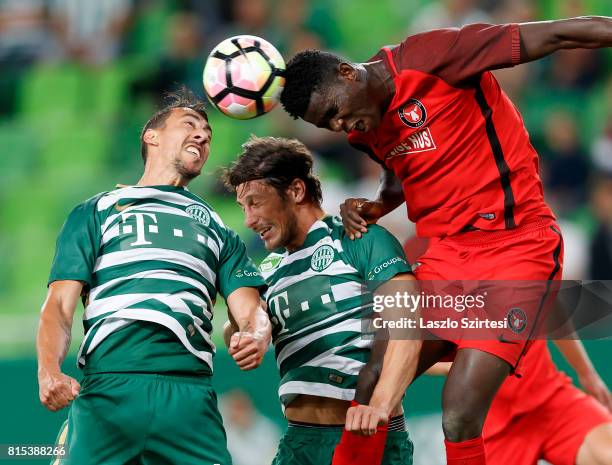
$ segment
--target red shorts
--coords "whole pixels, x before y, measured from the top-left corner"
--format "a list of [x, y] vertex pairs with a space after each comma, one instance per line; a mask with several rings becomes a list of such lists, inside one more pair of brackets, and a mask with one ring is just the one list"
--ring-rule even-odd
[[[549, 281], [561, 280], [563, 256], [563, 242], [559, 228], [552, 219], [540, 219], [511, 230], [495, 231], [474, 231], [431, 241], [427, 251], [415, 262], [415, 276], [421, 281], [499, 281], [506, 294], [492, 301], [493, 313], [509, 319], [517, 314], [524, 316], [530, 326], [519, 336], [512, 337], [510, 329], [501, 329], [485, 340], [464, 338], [459, 332], [442, 334], [432, 331], [437, 337], [456, 343], [457, 349], [472, 348], [496, 355], [506, 361], [516, 370], [522, 356], [529, 348], [529, 338], [534, 338], [536, 323], [542, 319], [543, 308], [555, 297], [554, 288]], [[512, 281], [534, 281], [534, 286], [540, 288], [540, 292], [515, 292], [512, 288]]]
[[487, 425], [483, 431], [487, 465], [535, 465], [540, 458], [556, 465], [574, 465], [579, 449], [588, 433], [597, 426], [612, 422], [612, 415], [597, 401], [569, 383], [562, 387], [546, 402], [534, 410], [518, 416], [511, 421], [502, 429], [491, 436], [487, 436], [487, 426], [491, 426], [495, 431], [494, 425]]

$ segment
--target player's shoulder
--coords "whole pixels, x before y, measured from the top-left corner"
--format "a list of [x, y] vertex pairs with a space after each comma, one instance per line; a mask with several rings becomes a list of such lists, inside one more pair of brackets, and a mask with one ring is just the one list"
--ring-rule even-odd
[[208, 226], [225, 231], [233, 231], [227, 227], [221, 217], [210, 203], [193, 193], [186, 191], [185, 196], [193, 202], [184, 209], [192, 216], [196, 216], [201, 218], [206, 226]]
[[94, 212], [98, 210], [98, 205], [103, 198], [109, 194], [109, 191], [103, 191], [92, 196], [78, 204], [72, 210], [71, 214], [80, 213], [90, 212]]
[[358, 247], [375, 243], [378, 241], [396, 240], [394, 236], [384, 227], [377, 224], [369, 224], [367, 227], [367, 233], [362, 234], [361, 238], [352, 240], [350, 238], [342, 226], [343, 239], [343, 243], [347, 243], [352, 247]]

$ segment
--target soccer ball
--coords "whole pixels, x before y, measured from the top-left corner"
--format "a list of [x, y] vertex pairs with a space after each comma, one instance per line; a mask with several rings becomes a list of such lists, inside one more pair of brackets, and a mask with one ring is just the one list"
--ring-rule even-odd
[[226, 39], [216, 46], [210, 54], [206, 62], [203, 74], [203, 80], [205, 91], [212, 104], [225, 114], [231, 117], [239, 119], [249, 119], [257, 117], [272, 110], [277, 104], [284, 85], [284, 77], [285, 63], [281, 55], [274, 46], [265, 40], [255, 36], [247, 35], [241, 35]]

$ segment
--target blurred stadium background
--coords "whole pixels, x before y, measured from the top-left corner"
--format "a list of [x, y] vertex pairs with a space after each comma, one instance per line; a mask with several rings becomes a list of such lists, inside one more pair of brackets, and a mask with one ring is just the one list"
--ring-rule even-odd
[[[412, 32], [476, 22], [520, 22], [591, 14], [612, 15], [610, 0], [267, 0], [0, 0], [0, 345], [1, 401], [0, 444], [51, 443], [66, 412], [50, 414], [38, 403], [34, 338], [56, 236], [71, 207], [98, 192], [112, 189], [116, 183], [134, 184], [140, 175], [139, 130], [159, 104], [162, 93], [183, 83], [202, 95], [201, 75], [205, 57], [216, 43], [233, 34], [254, 34], [265, 38], [277, 46], [286, 59], [304, 48], [330, 48], [356, 61], [365, 60], [382, 45], [396, 43]], [[612, 279], [612, 50], [562, 52], [539, 62], [495, 73], [520, 110], [541, 157], [547, 198], [560, 218], [566, 241], [566, 279]], [[264, 255], [259, 239], [245, 230], [239, 209], [218, 183], [217, 169], [232, 161], [249, 134], [299, 137], [316, 153], [318, 173], [322, 176], [326, 209], [334, 214], [340, 201], [350, 195], [373, 196], [378, 178], [378, 167], [347, 147], [343, 138], [292, 120], [280, 109], [254, 121], [233, 121], [210, 108], [210, 120], [213, 130], [211, 157], [203, 175], [190, 188], [210, 202], [226, 222], [241, 234], [255, 260]], [[236, 465], [268, 464], [283, 422], [276, 398], [277, 375], [271, 356], [257, 373], [240, 374], [222, 348], [216, 360], [215, 381], [223, 409]], [[416, 464], [437, 464], [442, 450], [438, 416], [441, 379], [422, 378], [410, 389], [407, 400], [412, 436], [417, 441]], [[611, 385], [610, 342], [593, 342], [586, 344], [605, 380]], [[402, 241], [414, 235], [402, 208], [384, 222]], [[72, 351], [63, 367], [75, 375], [74, 353], [82, 336], [82, 325], [75, 319]], [[218, 329], [226, 317], [221, 308], [215, 321]]]

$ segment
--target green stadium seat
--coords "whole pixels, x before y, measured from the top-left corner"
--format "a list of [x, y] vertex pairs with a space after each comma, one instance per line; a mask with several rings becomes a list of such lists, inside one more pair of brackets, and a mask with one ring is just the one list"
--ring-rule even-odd
[[18, 185], [23, 185], [37, 168], [38, 160], [41, 146], [40, 139], [32, 129], [26, 125], [14, 121], [11, 121], [0, 124], [0, 138], [3, 153], [0, 157], [0, 171], [2, 174], [2, 183], [0, 183], [0, 199], [1, 193]]
[[78, 120], [87, 110], [87, 97], [84, 93], [86, 76], [80, 67], [69, 65], [58, 65], [52, 66], [42, 65], [33, 68], [25, 77], [21, 87], [21, 94], [18, 98], [18, 108], [22, 118], [29, 123], [44, 124]]

